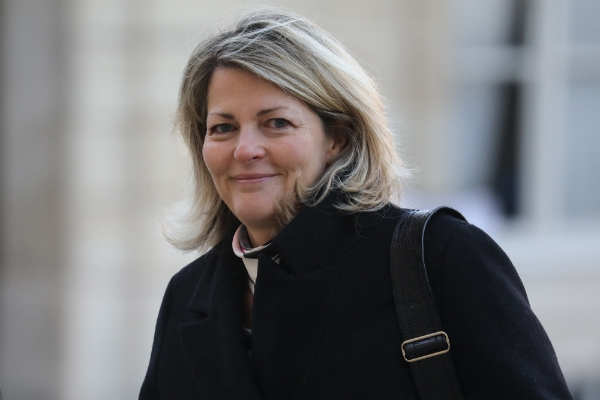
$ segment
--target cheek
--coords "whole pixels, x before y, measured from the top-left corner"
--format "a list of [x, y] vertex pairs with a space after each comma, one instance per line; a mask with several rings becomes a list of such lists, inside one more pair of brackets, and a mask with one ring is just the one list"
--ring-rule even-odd
[[303, 140], [297, 141], [291, 145], [281, 159], [286, 160], [290, 168], [300, 172], [305, 183], [311, 184], [323, 173], [326, 161], [325, 156], [324, 146], [321, 146], [321, 142], [317, 142], [310, 137]]
[[202, 150], [202, 155], [204, 162], [214, 179], [216, 174], [217, 176], [220, 169], [222, 169], [223, 160], [218, 148], [218, 147], [211, 143], [204, 143]]

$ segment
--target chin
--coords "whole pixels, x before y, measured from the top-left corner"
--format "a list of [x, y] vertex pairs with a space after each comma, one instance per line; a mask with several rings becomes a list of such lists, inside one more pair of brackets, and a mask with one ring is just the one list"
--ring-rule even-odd
[[263, 226], [272, 225], [273, 221], [277, 221], [276, 212], [276, 207], [274, 202], [266, 203], [250, 202], [247, 204], [236, 205], [234, 214], [245, 226]]

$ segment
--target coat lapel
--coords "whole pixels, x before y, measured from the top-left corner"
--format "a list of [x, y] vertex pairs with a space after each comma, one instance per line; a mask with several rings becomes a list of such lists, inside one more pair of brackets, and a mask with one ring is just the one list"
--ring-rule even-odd
[[334, 209], [325, 204], [318, 207], [311, 207], [304, 210], [274, 239], [269, 249], [259, 257], [258, 275], [255, 288], [253, 309], [252, 362], [255, 379], [264, 398], [304, 398], [310, 396], [310, 379], [317, 363], [323, 338], [329, 328], [328, 323], [343, 263], [344, 253], [356, 238], [355, 219], [341, 215]]
[[245, 334], [243, 330], [243, 311], [242, 295], [247, 284], [247, 275], [241, 260], [236, 257], [231, 249], [231, 239], [226, 239], [220, 246], [220, 251], [212, 253], [190, 303], [189, 310], [199, 316], [198, 320], [181, 324], [178, 328], [180, 339], [185, 352], [187, 362], [198, 391], [201, 397], [214, 399], [261, 398], [253, 379], [250, 362], [247, 352]]

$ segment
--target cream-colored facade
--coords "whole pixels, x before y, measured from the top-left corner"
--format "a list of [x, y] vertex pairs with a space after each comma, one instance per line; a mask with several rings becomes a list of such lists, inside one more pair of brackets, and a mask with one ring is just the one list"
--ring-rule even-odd
[[[595, 0], [530, 0], [526, 6], [524, 44], [514, 45], [498, 40], [516, 19], [512, 0], [302, 0], [274, 1], [194, 0], [6, 0], [2, 2], [2, 60], [1, 213], [0, 388], [6, 399], [123, 399], [136, 397], [148, 362], [157, 312], [168, 279], [196, 255], [176, 253], [161, 237], [159, 223], [167, 207], [178, 199], [188, 175], [188, 164], [171, 128], [181, 72], [196, 42], [260, 3], [287, 8], [313, 19], [345, 43], [377, 79], [388, 102], [388, 117], [398, 138], [401, 154], [415, 170], [415, 178], [406, 191], [406, 205], [422, 208], [444, 202], [457, 206], [472, 222], [483, 227], [503, 246], [522, 276], [532, 304], [552, 340], [569, 383], [591, 397], [600, 365], [600, 201], [599, 171], [593, 161], [600, 158], [600, 125], [593, 116], [576, 114], [579, 99], [600, 103], [600, 34], [578, 27], [580, 14], [600, 23], [600, 7], [596, 13]], [[514, 218], [504, 218], [483, 177], [487, 158], [498, 145], [492, 135], [472, 127], [494, 125], [485, 116], [494, 109], [490, 88], [512, 81], [520, 87], [518, 169], [520, 180], [520, 211]], [[582, 117], [594, 138], [577, 135]], [[570, 142], [584, 143], [573, 150]]]

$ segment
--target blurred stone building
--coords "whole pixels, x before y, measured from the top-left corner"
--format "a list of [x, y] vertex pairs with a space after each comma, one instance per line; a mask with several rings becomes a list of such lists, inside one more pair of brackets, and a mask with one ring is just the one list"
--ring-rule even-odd
[[401, 155], [414, 170], [415, 180], [406, 188], [405, 205], [422, 209], [444, 203], [455, 206], [501, 244], [522, 276], [533, 308], [548, 331], [570, 386], [579, 399], [599, 396], [600, 328], [600, 1], [591, 0], [251, 0], [1, 0], [0, 122], [0, 387], [5, 399], [123, 399], [136, 397], [149, 359], [155, 319], [168, 278], [196, 256], [174, 252], [160, 236], [159, 222], [166, 208], [178, 198], [189, 168], [171, 126], [181, 72], [194, 44], [258, 3], [285, 7], [309, 17], [341, 39], [377, 79], [387, 99], [390, 123], [399, 137]]

